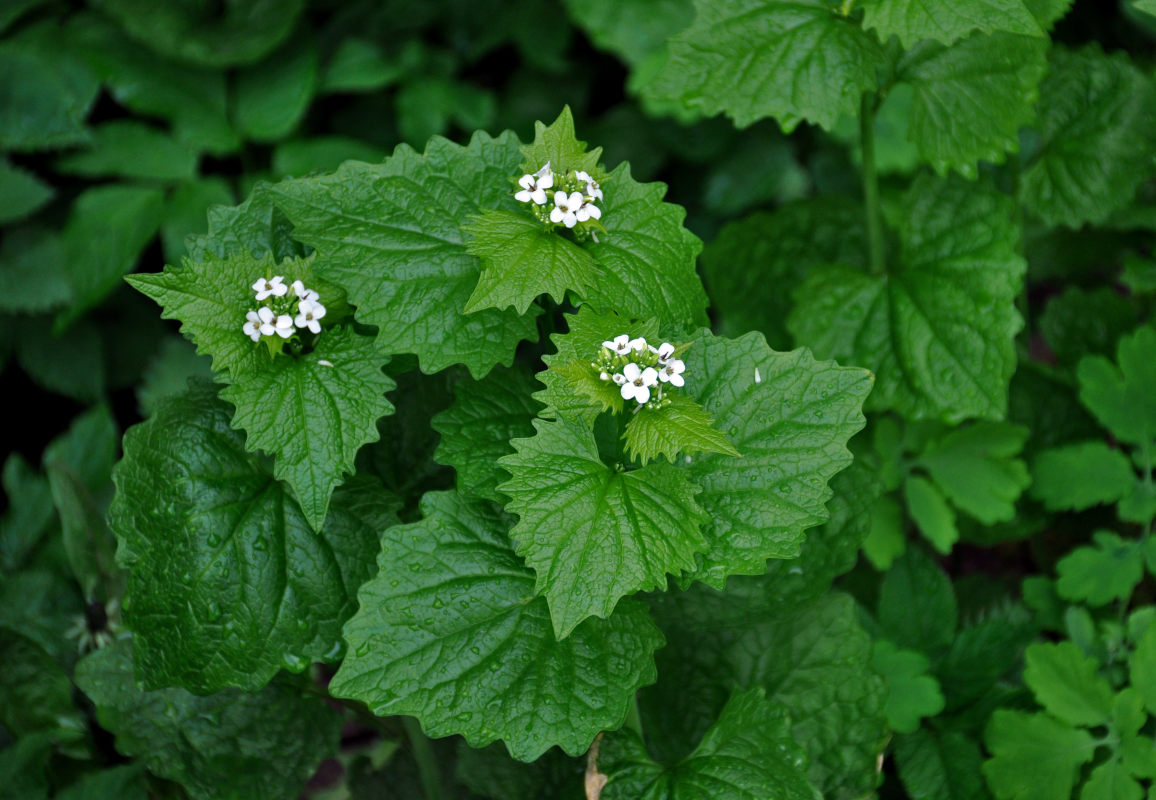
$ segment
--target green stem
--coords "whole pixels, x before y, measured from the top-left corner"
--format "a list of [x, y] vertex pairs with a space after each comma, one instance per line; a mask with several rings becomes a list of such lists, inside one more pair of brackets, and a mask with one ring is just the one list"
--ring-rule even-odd
[[429, 740], [424, 734], [416, 718], [404, 716], [402, 720], [404, 728], [411, 745], [413, 755], [418, 767], [425, 800], [443, 800], [444, 796], [441, 789], [436, 760]]
[[632, 697], [631, 703], [628, 709], [625, 724], [626, 727], [632, 730], [642, 739], [643, 733], [641, 718], [638, 701], [637, 694]]
[[874, 138], [875, 93], [865, 92], [862, 97], [860, 123], [862, 157], [864, 201], [866, 211], [871, 273], [876, 274], [883, 274], [885, 270], [883, 231], [879, 198], [879, 189], [875, 161]]

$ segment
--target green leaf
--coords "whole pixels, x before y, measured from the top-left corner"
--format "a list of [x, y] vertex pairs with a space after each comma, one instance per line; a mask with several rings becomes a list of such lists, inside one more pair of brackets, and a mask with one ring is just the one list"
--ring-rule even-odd
[[76, 200], [63, 235], [66, 279], [70, 287], [71, 301], [58, 315], [54, 329], [60, 333], [91, 308], [98, 304], [119, 285], [123, 275], [134, 267], [140, 254], [159, 229], [163, 211], [163, 194], [160, 190], [124, 185], [106, 185], [87, 189]]
[[9, 0], [0, 11], [0, 32], [7, 30], [10, 26], [27, 13], [39, 6], [46, 4], [50, 0]]
[[693, 0], [656, 0], [640, 3], [623, 3], [616, 0], [565, 0], [565, 6], [572, 21], [584, 30], [598, 48], [617, 54], [628, 64], [636, 66], [646, 58], [663, 49], [667, 39], [687, 28], [694, 19]]
[[0, 681], [0, 722], [17, 737], [43, 730], [53, 731], [62, 727], [69, 727], [76, 731], [84, 731], [84, 723], [81, 715], [72, 703], [71, 694], [72, 688], [68, 675], [60, 665], [33, 640], [10, 628], [0, 626], [0, 659], [6, 666]]
[[556, 642], [545, 600], [535, 597], [534, 576], [513, 552], [506, 535], [508, 519], [490, 504], [451, 492], [428, 493], [422, 501], [423, 521], [386, 530], [382, 537], [378, 576], [364, 585], [359, 595], [360, 609], [344, 628], [350, 651], [329, 687], [336, 695], [364, 701], [378, 715], [412, 714], [432, 737], [460, 734], [475, 748], [502, 738], [513, 757], [529, 762], [555, 744], [571, 755], [583, 753], [600, 730], [621, 726], [634, 691], [656, 679], [652, 653], [664, 641], [641, 604], [624, 600], [609, 619], [584, 621], [566, 640]]
[[665, 328], [683, 329], [707, 324], [706, 309], [708, 302], [702, 283], [695, 270], [695, 261], [702, 248], [701, 240], [684, 227], [685, 208], [663, 201], [667, 187], [662, 182], [638, 183], [632, 177], [629, 163], [621, 163], [600, 183], [604, 194], [602, 223], [606, 232], [597, 240], [583, 245], [601, 269], [598, 279], [580, 293], [585, 301], [601, 312], [614, 311], [643, 319], [654, 318]]
[[207, 261], [212, 255], [222, 259], [230, 256], [244, 254], [260, 257], [271, 254], [276, 261], [305, 257], [307, 249], [291, 238], [293, 225], [282, 212], [273, 206], [266, 182], [258, 182], [249, 197], [239, 205], [231, 207], [216, 206], [208, 209], [208, 234], [190, 236], [187, 241], [188, 257], [195, 261]]
[[372, 40], [357, 38], [342, 38], [325, 66], [320, 87], [320, 92], [374, 92], [396, 82], [404, 73], [403, 65], [390, 60]]
[[1081, 800], [1140, 800], [1145, 795], [1140, 785], [1127, 771], [1120, 759], [1116, 756], [1095, 767], [1091, 772], [1080, 794]]
[[1050, 226], [1065, 225], [1074, 228], [1088, 222], [1100, 222], [1130, 202], [1138, 186], [1152, 174], [1152, 160], [1156, 150], [1156, 132], [1150, 122], [1156, 112], [1156, 90], [1150, 78], [1133, 65], [1124, 53], [1107, 56], [1094, 45], [1075, 52], [1053, 47], [1050, 55], [1051, 71], [1041, 86], [1037, 127], [1041, 136], [1038, 153], [1021, 175], [1019, 201]]
[[871, 388], [871, 376], [864, 371], [815, 360], [805, 348], [782, 354], [771, 350], [762, 335], [754, 332], [735, 340], [716, 337], [703, 329], [693, 336], [697, 343], [685, 353], [687, 394], [695, 397], [743, 457], [714, 452], [683, 459], [678, 465], [703, 490], [697, 501], [710, 518], [702, 531], [709, 546], [690, 577], [721, 589], [728, 575], [762, 573], [768, 558], [793, 558], [799, 554], [804, 530], [827, 521], [828, 481], [852, 461], [845, 443], [865, 425], [860, 407]]
[[[378, 420], [379, 441], [364, 447], [359, 451], [356, 463], [358, 475], [376, 475], [388, 489], [407, 499], [407, 505], [416, 511], [417, 502], [425, 491], [452, 488], [454, 481], [453, 471], [435, 462], [434, 455], [441, 437], [431, 426], [434, 416], [450, 407], [453, 402], [453, 387], [465, 379], [465, 369], [453, 369], [428, 377], [416, 369], [416, 362], [409, 358], [406, 370], [401, 371], [402, 361], [398, 360], [391, 371], [396, 377], [398, 387], [389, 395], [396, 408], [396, 413]], [[407, 522], [413, 516], [406, 515]]]
[[[976, 178], [978, 160], [1002, 164], [1006, 153], [1019, 150], [1018, 129], [1034, 121], [1040, 82], [1046, 72], [1047, 39], [1003, 33], [991, 35], [974, 34], [951, 46], [928, 41], [916, 45], [904, 55], [897, 68], [896, 80], [913, 88], [908, 137], [915, 144], [921, 157], [942, 175], [954, 168], [967, 177]], [[968, 5], [942, 0], [934, 4], [956, 7]], [[999, 3], [1022, 5], [1021, 0], [993, 0]]]
[[902, 648], [933, 654], [939, 649], [947, 647], [953, 640], [958, 621], [958, 611], [955, 595], [949, 578], [920, 548], [912, 547], [886, 573], [880, 589], [878, 619], [886, 637]]
[[98, 81], [84, 63], [73, 54], [54, 25], [47, 23], [0, 44], [0, 96], [6, 99], [0, 109], [0, 151], [32, 151], [56, 149], [84, 143], [89, 137], [84, 121], [99, 92]]
[[496, 112], [496, 101], [493, 92], [475, 85], [439, 76], [420, 76], [404, 82], [397, 92], [395, 103], [398, 130], [403, 140], [413, 144], [419, 144], [435, 136], [448, 134], [451, 122], [466, 130], [491, 128]]
[[141, 763], [137, 762], [87, 774], [65, 789], [54, 795], [54, 800], [106, 800], [111, 797], [120, 800], [150, 800], [144, 776], [145, 769]]
[[231, 424], [246, 431], [246, 448], [274, 454], [274, 476], [290, 484], [306, 518], [314, 529], [322, 528], [334, 488], [343, 482], [345, 473], [353, 473], [355, 456], [360, 446], [378, 439], [377, 419], [394, 411], [384, 394], [396, 384], [382, 372], [382, 359], [371, 338], [357, 333], [349, 326], [323, 331], [311, 353], [302, 356], [266, 359], [262, 371], [235, 377], [235, 382], [221, 390], [221, 397], [237, 407]]
[[1030, 11], [1044, 30], [1050, 32], [1057, 21], [1066, 15], [1075, 0], [1024, 0], [1024, 4]]
[[86, 600], [104, 602], [120, 597], [123, 589], [122, 577], [115, 563], [115, 541], [104, 520], [104, 508], [99, 505], [71, 468], [63, 462], [49, 462], [47, 471], [55, 507], [60, 517], [65, 551], [74, 575]]
[[96, 6], [113, 19], [132, 37], [162, 55], [195, 64], [213, 67], [226, 67], [253, 63], [265, 56], [291, 32], [304, 5], [303, 0], [235, 0], [222, 6], [206, 5], [196, 0], [183, 0], [156, 7], [147, 0], [98, 0]]
[[889, 693], [885, 711], [890, 726], [896, 733], [911, 733], [919, 728], [921, 718], [934, 716], [943, 710], [945, 702], [938, 683], [928, 672], [930, 663], [922, 654], [907, 650], [901, 650], [888, 641], [881, 640], [874, 642], [872, 666], [886, 680]]
[[143, 692], [133, 679], [132, 643], [123, 640], [90, 655], [77, 664], [76, 684], [93, 700], [100, 725], [115, 735], [117, 750], [127, 756], [140, 758], [153, 774], [179, 782], [194, 800], [244, 800], [255, 797], [290, 800], [297, 797], [319, 763], [337, 749], [342, 719], [323, 700], [277, 684], [252, 694], [232, 690], [201, 697], [179, 688]]
[[34, 317], [22, 321], [17, 340], [17, 359], [21, 367], [37, 384], [51, 392], [89, 403], [102, 401], [106, 389], [105, 350], [100, 328], [90, 320], [81, 320], [59, 336], [54, 333], [51, 320], [45, 317]]
[[178, 684], [204, 693], [231, 686], [253, 691], [265, 685], [282, 666], [300, 671], [313, 659], [337, 660], [341, 653], [340, 625], [354, 612], [356, 587], [373, 574], [372, 560], [381, 530], [396, 521], [392, 497], [364, 482], [353, 482], [336, 493], [324, 528], [314, 533], [297, 505], [258, 458], [246, 450], [242, 435], [230, 427], [231, 409], [217, 398], [212, 386], [198, 385], [186, 394], [163, 404], [148, 421], [134, 427], [125, 435], [125, 457], [114, 472], [117, 491], [108, 517], [119, 544], [118, 558], [130, 571], [125, 621], [133, 630], [138, 675], [147, 688]]
[[857, 460], [830, 480], [833, 495], [826, 505], [830, 516], [824, 525], [809, 530], [802, 543], [800, 555], [793, 559], [771, 559], [767, 565], [767, 580], [772, 581], [780, 604], [792, 607], [825, 593], [835, 578], [849, 571], [855, 566], [860, 548], [871, 527], [873, 510], [879, 501], [882, 487], [875, 471], [861, 460]]
[[955, 513], [940, 490], [935, 484], [919, 475], [910, 475], [903, 484], [904, 500], [910, 516], [926, 539], [942, 554], [949, 554], [959, 537]]
[[969, 426], [953, 430], [923, 451], [916, 463], [924, 468], [947, 497], [954, 505], [986, 525], [1012, 520], [1015, 515], [1015, 502], [1031, 481], [1026, 465], [1017, 457], [1029, 435], [1028, 428], [1011, 424], [980, 422]]
[[[574, 170], [586, 172], [596, 177], [603, 174], [599, 166], [602, 148], [598, 147], [588, 151], [586, 142], [577, 139], [572, 112], [567, 104], [553, 123], [548, 126], [537, 120], [534, 125], [534, 139], [530, 144], [521, 145], [520, 150], [523, 157], [519, 172], [535, 172], [549, 163], [555, 173], [564, 174]], [[520, 177], [512, 172], [508, 178]]]
[[43, 182], [33, 173], [12, 165], [7, 159], [0, 158], [0, 223], [5, 225], [17, 222], [33, 214], [51, 200], [55, 194], [55, 190], [49, 185]]
[[1004, 32], [1042, 38], [1043, 31], [1022, 0], [867, 0], [864, 4], [863, 26], [877, 31], [881, 40], [885, 41], [895, 35], [906, 50], [926, 38], [950, 45], [976, 30], [985, 33]]
[[300, 123], [312, 99], [317, 86], [319, 66], [316, 48], [312, 40], [304, 36], [298, 36], [288, 41], [259, 64], [240, 70], [236, 76], [233, 116], [238, 130], [248, 139], [260, 142], [276, 141], [290, 134]]
[[431, 425], [442, 437], [434, 456], [438, 462], [454, 468], [457, 473], [457, 489], [464, 494], [499, 502], [503, 500], [496, 487], [509, 476], [497, 463], [500, 457], [513, 453], [512, 439], [533, 436], [535, 431], [531, 422], [540, 406], [530, 395], [538, 385], [525, 369], [498, 367], [480, 381], [462, 381], [454, 387], [455, 404], [433, 418]]
[[212, 379], [211, 360], [197, 354], [193, 345], [181, 336], [169, 336], [161, 342], [156, 356], [149, 364], [136, 391], [138, 407], [142, 417], [151, 416], [165, 399], [185, 392], [189, 378]]
[[192, 149], [152, 126], [129, 120], [107, 122], [94, 129], [89, 149], [63, 157], [57, 163], [57, 169], [63, 173], [81, 175], [89, 178], [114, 176], [161, 181], [176, 181], [195, 178], [198, 158]]
[[764, 687], [770, 699], [783, 704], [791, 714], [791, 734], [809, 756], [808, 778], [830, 800], [853, 800], [871, 792], [876, 785], [877, 761], [888, 737], [883, 710], [886, 694], [885, 682], [870, 668], [871, 640], [858, 624], [854, 602], [847, 595], [829, 594], [800, 607], [768, 613], [768, 598], [776, 592], [771, 578], [732, 578], [727, 595], [700, 585], [687, 592], [653, 597], [655, 612], [669, 644], [658, 653], [659, 685], [641, 692], [640, 701], [648, 743], [668, 762], [682, 758], [711, 724], [734, 688]]
[[1061, 596], [1069, 600], [1084, 601], [1093, 606], [1102, 606], [1114, 599], [1127, 600], [1143, 576], [1143, 564], [1137, 542], [1123, 540], [1116, 534], [1106, 531], [1097, 531], [1093, 536], [1095, 546], [1075, 548], [1056, 564], [1059, 577], [1057, 589]]
[[489, 308], [469, 315], [461, 313], [478, 281], [481, 266], [469, 253], [461, 223], [483, 209], [513, 206], [508, 179], [517, 174], [519, 154], [516, 137], [508, 133], [496, 139], [477, 133], [466, 148], [442, 139], [431, 140], [424, 156], [403, 145], [385, 163], [373, 166], [349, 161], [331, 175], [283, 182], [269, 189], [272, 199], [294, 223], [293, 236], [318, 250], [317, 273], [342, 285], [357, 308], [358, 319], [379, 328], [379, 347], [386, 353], [416, 352], [426, 373], [432, 373], [455, 363], [464, 363], [479, 378], [497, 363], [510, 364], [518, 341], [536, 338], [535, 312], [523, 317]]
[[1149, 626], [1148, 630], [1141, 636], [1129, 659], [1131, 683], [1134, 688], [1141, 693], [1146, 707], [1150, 713], [1156, 714], [1156, 626]]
[[719, 314], [718, 333], [735, 338], [751, 330], [763, 331], [772, 348], [786, 350], [794, 344], [784, 324], [792, 307], [791, 292], [816, 266], [837, 263], [866, 268], [864, 257], [868, 250], [863, 222], [864, 212], [856, 203], [840, 196], [826, 196], [785, 203], [772, 213], [757, 212], [724, 227], [703, 251], [701, 261], [704, 277], [710, 289], [712, 306]]
[[768, 701], [761, 687], [735, 692], [692, 753], [673, 767], [664, 768], [650, 759], [637, 733], [627, 728], [615, 734], [602, 743], [600, 767], [610, 778], [601, 795], [604, 800], [684, 800], [711, 797], [758, 798], [765, 800], [814, 800], [821, 796], [809, 782], [804, 771], [805, 755], [791, 736], [789, 716], [781, 705]]
[[787, 323], [799, 343], [812, 347], [818, 356], [871, 368], [876, 374], [876, 385], [867, 403], [868, 410], [894, 410], [911, 419], [939, 417], [952, 423], [970, 417], [1001, 418], [1006, 410], [1008, 385], [1016, 363], [1013, 340], [1023, 321], [1013, 305], [1026, 264], [1018, 254], [1019, 228], [1013, 221], [1014, 202], [994, 190], [957, 180], [936, 180], [925, 175], [917, 179], [900, 204], [899, 256], [884, 275], [874, 276], [842, 265], [815, 270], [795, 292], [797, 303]]
[[690, 28], [669, 40], [669, 58], [650, 88], [656, 96], [681, 102], [708, 115], [726, 113], [742, 128], [764, 117], [774, 117], [785, 132], [791, 132], [803, 119], [830, 130], [840, 115], [857, 116], [861, 94], [876, 89], [876, 69], [884, 66], [884, 52], [875, 38], [850, 19], [835, 14], [830, 4], [822, 0], [696, 0], [696, 17]]
[[559, 303], [564, 302], [567, 289], [582, 293], [602, 274], [593, 258], [580, 246], [540, 223], [525, 210], [518, 213], [501, 210], [490, 210], [472, 219], [464, 229], [471, 237], [467, 247], [468, 252], [481, 260], [483, 268], [478, 283], [463, 309], [468, 313], [487, 308], [503, 309], [511, 305], [522, 315], [540, 294], [548, 294]]
[[1057, 644], [1047, 643], [1035, 643], [1028, 647], [1025, 653], [1024, 681], [1032, 690], [1037, 699], [1053, 716], [1073, 726], [1094, 726], [1106, 723], [1110, 716], [1112, 707], [1112, 692], [1107, 682], [1097, 674], [1098, 665], [1094, 658], [1086, 656], [1074, 643], [1065, 641]]
[[1040, 451], [1032, 465], [1032, 479], [1031, 495], [1042, 502], [1049, 511], [1082, 510], [1098, 505], [1115, 503], [1128, 495], [1137, 479], [1127, 456], [1102, 441], [1088, 441]]
[[935, 671], [946, 696], [948, 712], [973, 703], [987, 693], [1000, 678], [1019, 666], [1023, 648], [1037, 636], [1038, 628], [1034, 619], [1030, 622], [1012, 621], [994, 615], [959, 631], [946, 654], [937, 662]]
[[47, 769], [49, 758], [52, 754], [54, 735], [50, 732], [40, 732], [35, 734], [17, 739], [14, 743], [0, 751], [0, 773], [5, 776], [3, 791], [5, 800], [47, 800], [49, 791]]
[[53, 508], [49, 484], [45, 478], [33, 469], [19, 453], [12, 451], [5, 460], [0, 478], [7, 500], [7, 508], [0, 520], [0, 572], [7, 574], [17, 570], [40, 541], [53, 519]]
[[221, 154], [235, 150], [241, 142], [227, 119], [226, 77], [223, 72], [207, 70], [181, 64], [132, 40], [103, 17], [92, 14], [78, 14], [71, 18], [70, 41], [119, 104], [139, 114], [164, 118], [172, 123], [176, 139], [196, 149]]
[[0, 310], [33, 313], [57, 307], [67, 302], [71, 292], [65, 273], [63, 244], [57, 232], [34, 226], [8, 228], [0, 245]]
[[1053, 800], [1060, 797], [1070, 797], [1081, 766], [1092, 759], [1097, 743], [1087, 731], [1072, 728], [1045, 715], [1000, 709], [995, 711], [985, 731], [985, 744], [994, 757], [984, 763], [983, 772], [992, 790], [1000, 800]]
[[1059, 362], [1065, 366], [1077, 364], [1081, 357], [1092, 354], [1110, 355], [1118, 339], [1135, 328], [1137, 321], [1136, 309], [1131, 299], [1120, 295], [1111, 287], [1102, 287], [1094, 291], [1086, 291], [1073, 286], [1048, 303], [1038, 321], [1039, 330]]
[[228, 181], [220, 177], [188, 180], [178, 184], [168, 198], [161, 233], [166, 263], [177, 264], [186, 254], [186, 238], [203, 233], [206, 227], [206, 213], [211, 206], [233, 204], [234, 197]]
[[591, 426], [603, 410], [622, 411], [623, 401], [617, 388], [597, 378], [588, 366], [600, 351], [604, 342], [626, 332], [631, 338], [641, 337], [651, 341], [659, 340], [657, 321], [651, 318], [637, 320], [621, 317], [615, 312], [598, 313], [585, 304], [574, 314], [564, 316], [569, 330], [564, 334], [554, 334], [550, 337], [557, 350], [554, 354], [542, 356], [548, 369], [538, 373], [537, 380], [547, 387], [533, 396], [546, 407], [538, 415], [549, 420], [559, 416], [579, 420]]
[[870, 515], [871, 527], [863, 543], [863, 551], [865, 556], [876, 569], [882, 572], [888, 570], [894, 561], [906, 552], [907, 544], [904, 526], [904, 507], [891, 495], [884, 495], [872, 509]]
[[985, 800], [989, 797], [982, 778], [981, 767], [983, 756], [977, 744], [963, 734], [955, 732], [936, 733], [924, 728], [896, 738], [895, 759], [901, 781], [911, 800]]
[[725, 434], [714, 427], [712, 416], [688, 396], [680, 395], [668, 397], [669, 403], [656, 410], [645, 408], [632, 416], [626, 427], [625, 438], [626, 453], [644, 464], [660, 455], [675, 463], [677, 454], [717, 453], [740, 458], [740, 453], [731, 445]]
[[1077, 373], [1079, 381], [1081, 402], [1116, 438], [1126, 443], [1146, 446], [1156, 439], [1156, 329], [1142, 326], [1129, 336], [1122, 337], [1118, 342], [1116, 365], [1101, 356], [1088, 356], [1080, 361]]
[[292, 176], [301, 176], [316, 172], [326, 172], [336, 170], [343, 162], [353, 160], [373, 163], [382, 161], [387, 155], [387, 151], [375, 145], [345, 136], [320, 136], [281, 142], [275, 146], [272, 157], [272, 172], [279, 177]]
[[511, 498], [506, 508], [520, 517], [510, 534], [519, 554], [537, 574], [535, 591], [546, 596], [557, 637], [567, 637], [579, 623], [591, 616], [608, 618], [621, 597], [642, 590], [665, 589], [667, 572], [677, 574], [694, 568], [694, 555], [706, 546], [699, 528], [706, 516], [696, 502], [697, 488], [684, 473], [661, 461], [627, 472], [603, 464], [594, 436], [586, 425], [562, 418], [549, 422], [534, 419], [535, 436], [511, 442], [516, 451], [497, 462], [513, 477], [496, 488]]

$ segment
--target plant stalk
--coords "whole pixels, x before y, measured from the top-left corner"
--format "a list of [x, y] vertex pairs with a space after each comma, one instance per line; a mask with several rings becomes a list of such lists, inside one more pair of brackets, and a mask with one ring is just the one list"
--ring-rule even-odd
[[864, 200], [868, 235], [870, 269], [873, 274], [883, 274], [885, 270], [885, 257], [878, 182], [875, 160], [874, 137], [875, 93], [865, 92], [862, 96], [860, 122]]
[[411, 745], [413, 755], [418, 767], [425, 800], [445, 800], [441, 788], [436, 759], [429, 740], [424, 734], [416, 718], [403, 715], [402, 720], [405, 731]]

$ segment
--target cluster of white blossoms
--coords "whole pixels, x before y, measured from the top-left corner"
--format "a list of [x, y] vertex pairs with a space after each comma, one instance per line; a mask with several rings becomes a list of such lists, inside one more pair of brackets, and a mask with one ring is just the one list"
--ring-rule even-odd
[[265, 278], [258, 279], [252, 286], [257, 301], [265, 304], [247, 313], [243, 331], [256, 343], [264, 336], [277, 336], [286, 340], [299, 331], [307, 330], [317, 335], [321, 330], [320, 320], [326, 315], [326, 307], [319, 302], [319, 295], [316, 291], [306, 288], [300, 279], [288, 285], [284, 283], [284, 277], [278, 275], [269, 279]]
[[[594, 202], [603, 200], [603, 193], [598, 183], [585, 171], [573, 170], [559, 178], [551, 169], [548, 163], [534, 174], [527, 173], [517, 181], [521, 189], [515, 195], [515, 199], [530, 205], [535, 215], [543, 222], [547, 221], [572, 229], [580, 223], [601, 219], [602, 211]], [[551, 199], [546, 191], [550, 189], [555, 189]]]
[[664, 391], [671, 387], [684, 387], [685, 362], [675, 357], [676, 346], [666, 341], [657, 347], [648, 344], [644, 337], [632, 338], [627, 334], [622, 334], [609, 341], [605, 341], [597, 359], [590, 365], [599, 372], [599, 378], [604, 381], [611, 381], [617, 385], [624, 400], [633, 400], [641, 407], [660, 408], [669, 402], [663, 398]]

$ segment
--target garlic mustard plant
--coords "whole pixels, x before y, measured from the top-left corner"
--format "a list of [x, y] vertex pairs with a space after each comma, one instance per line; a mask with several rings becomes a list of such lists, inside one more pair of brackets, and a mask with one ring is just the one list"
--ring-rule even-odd
[[686, 384], [682, 374], [685, 370], [685, 364], [674, 356], [676, 352], [683, 352], [689, 344], [680, 348], [669, 342], [664, 342], [657, 347], [652, 346], [642, 337], [631, 338], [629, 334], [620, 334], [609, 340], [603, 341], [601, 350], [590, 366], [602, 381], [610, 381], [619, 386], [622, 399], [636, 401], [635, 411], [641, 408], [659, 409], [669, 404], [668, 387], [682, 387]]
[[[601, 187], [586, 171], [575, 169], [559, 176], [552, 171], [550, 161], [535, 172], [523, 174], [517, 181], [520, 190], [513, 195], [519, 202], [528, 204], [534, 215], [539, 221], [572, 230], [580, 238], [592, 237], [596, 242], [598, 230], [605, 230], [598, 222], [602, 216], [602, 210], [595, 202], [604, 199]], [[549, 196], [545, 190], [552, 188], [554, 192]]]
[[299, 278], [286, 286], [284, 276], [276, 275], [271, 278], [259, 278], [251, 287], [255, 293], [255, 299], [266, 303], [257, 309], [248, 311], [241, 331], [255, 343], [265, 337], [278, 337], [283, 340], [306, 331], [315, 335], [320, 334], [322, 330], [320, 320], [325, 317], [327, 311], [316, 291], [307, 288]]

